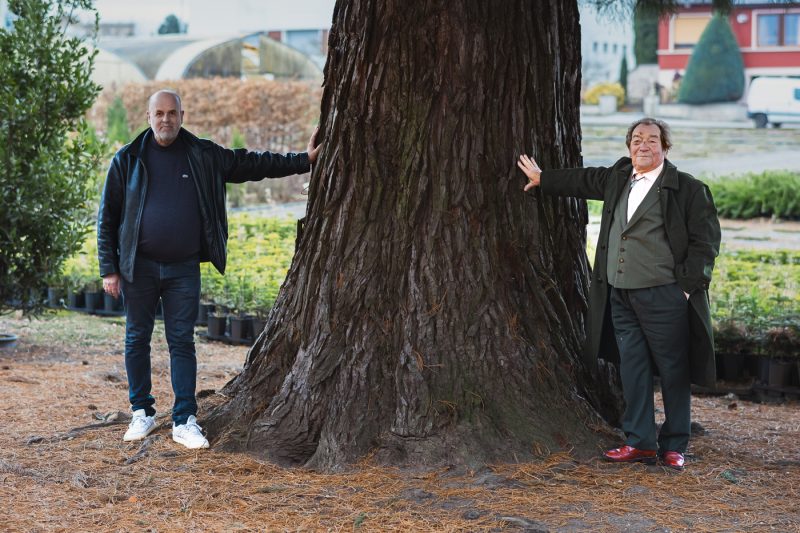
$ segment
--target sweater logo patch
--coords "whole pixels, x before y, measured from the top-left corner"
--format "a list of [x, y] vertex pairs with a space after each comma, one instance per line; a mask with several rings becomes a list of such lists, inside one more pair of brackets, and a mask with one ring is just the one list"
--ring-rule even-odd
[[181, 177], [185, 179], [188, 179], [189, 177], [189, 175], [187, 174], [182, 174]]

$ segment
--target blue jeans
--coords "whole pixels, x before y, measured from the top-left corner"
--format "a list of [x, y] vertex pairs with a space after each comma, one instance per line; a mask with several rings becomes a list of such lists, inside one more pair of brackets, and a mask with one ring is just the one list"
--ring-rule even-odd
[[200, 293], [200, 268], [197, 260], [174, 263], [162, 263], [138, 257], [135, 262], [133, 283], [122, 280], [121, 285], [126, 316], [125, 363], [129, 388], [129, 399], [133, 410], [144, 409], [148, 416], [153, 416], [155, 399], [152, 395], [150, 345], [159, 298], [162, 303], [166, 338], [169, 347], [172, 386], [175, 398], [172, 414], [172, 419], [176, 425], [184, 424], [189, 416], [196, 414], [197, 408], [195, 393], [197, 366], [194, 339], [194, 327], [198, 312]]

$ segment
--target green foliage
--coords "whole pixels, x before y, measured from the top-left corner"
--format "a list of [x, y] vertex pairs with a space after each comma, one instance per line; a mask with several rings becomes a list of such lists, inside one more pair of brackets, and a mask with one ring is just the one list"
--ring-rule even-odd
[[169, 14], [165, 19], [160, 26], [158, 30], [158, 34], [174, 34], [185, 33], [187, 29], [185, 24], [181, 26], [180, 20], [173, 14]]
[[744, 65], [740, 49], [728, 21], [727, 17], [717, 14], [710, 21], [693, 50], [685, 74], [678, 92], [678, 101], [687, 104], [699, 104], [738, 101], [744, 92]]
[[637, 5], [634, 14], [633, 22], [634, 28], [634, 54], [637, 65], [657, 63], [657, 55], [658, 21], [659, 15], [656, 10]]
[[74, 9], [91, 10], [91, 0], [10, 0], [8, 10], [16, 16], [12, 30], [0, 29], [0, 183], [0, 311], [12, 307], [33, 313], [42, 309], [42, 303], [28, 296], [44, 288], [47, 279], [60, 270], [63, 260], [79, 248], [93, 219], [91, 200], [96, 189], [96, 170], [103, 154], [103, 147], [84, 120], [84, 114], [91, 106], [100, 88], [90, 78], [96, 52], [89, 52], [80, 39], [65, 37], [63, 27]]
[[738, 176], [708, 180], [719, 215], [726, 218], [745, 219], [759, 217], [772, 217], [788, 219], [800, 219], [800, 173], [788, 171], [766, 171], [762, 173], [750, 173]]
[[107, 112], [107, 140], [112, 143], [117, 144], [127, 144], [131, 139], [131, 132], [127, 117], [127, 112], [125, 108], [121, 97], [118, 94], [113, 101]]
[[711, 310], [718, 350], [728, 352], [737, 352], [775, 356], [800, 356], [800, 251], [781, 250], [773, 252], [755, 251], [723, 251], [717, 261], [711, 289]]
[[627, 92], [628, 74], [628, 67], [627, 56], [623, 55], [620, 66], [619, 83], [625, 92]]
[[273, 305], [293, 258], [296, 233], [296, 221], [292, 219], [281, 219], [257, 217], [246, 213], [235, 213], [229, 219], [228, 260], [225, 277], [221, 276], [210, 263], [201, 264], [202, 282], [201, 294], [204, 300], [232, 308], [238, 314], [250, 314], [265, 317]]

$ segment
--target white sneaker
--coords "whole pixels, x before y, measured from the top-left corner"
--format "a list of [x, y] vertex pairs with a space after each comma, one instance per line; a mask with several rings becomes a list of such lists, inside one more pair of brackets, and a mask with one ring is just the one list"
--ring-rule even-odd
[[123, 438], [124, 441], [135, 441], [142, 440], [154, 430], [156, 425], [154, 416], [147, 416], [144, 409], [140, 409], [133, 412], [133, 416], [128, 428]]
[[197, 424], [195, 415], [190, 415], [185, 424], [179, 425], [173, 425], [173, 440], [183, 445], [188, 448], [193, 449], [208, 448], [209, 444], [207, 440], [204, 436], [201, 427]]

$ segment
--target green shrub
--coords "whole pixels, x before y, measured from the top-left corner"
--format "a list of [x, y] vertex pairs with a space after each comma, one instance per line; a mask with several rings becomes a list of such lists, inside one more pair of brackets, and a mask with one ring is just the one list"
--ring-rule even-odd
[[241, 314], [253, 314], [263, 317], [267, 315], [275, 300], [288, 271], [294, 252], [296, 229], [296, 221], [290, 218], [282, 219], [260, 217], [245, 213], [235, 213], [229, 219], [228, 259], [225, 277], [221, 276], [209, 262], [201, 264], [202, 280], [201, 294], [204, 300], [229, 307]]
[[694, 48], [678, 92], [678, 102], [690, 104], [699, 104], [738, 101], [744, 92], [744, 65], [740, 49], [731, 29], [727, 17], [717, 14], [710, 21]]
[[648, 64], [654, 64], [658, 62], [657, 55], [658, 26], [659, 16], [658, 10], [646, 5], [641, 2], [637, 2], [633, 20], [634, 32], [634, 54], [637, 65]]
[[800, 251], [780, 250], [775, 252], [755, 251], [723, 251], [717, 261], [710, 294], [711, 309], [715, 332], [715, 340], [720, 351], [780, 356], [800, 356], [800, 255]]
[[627, 56], [623, 55], [620, 66], [619, 83], [625, 92], [627, 92], [628, 76], [628, 67]]
[[131, 132], [127, 117], [127, 112], [125, 108], [121, 97], [118, 94], [113, 101], [112, 105], [108, 108], [107, 115], [107, 128], [106, 137], [109, 142], [117, 144], [126, 144], [131, 141]]
[[61, 268], [62, 262], [80, 247], [96, 213], [93, 203], [96, 187], [96, 171], [104, 151], [93, 130], [83, 118], [101, 88], [90, 79], [96, 52], [89, 52], [81, 39], [65, 37], [64, 28], [74, 10], [91, 9], [90, 0], [13, 0], [7, 3], [9, 14], [15, 15], [11, 29], [0, 28], [0, 187], [0, 312], [11, 306], [27, 312], [42, 311], [42, 302], [29, 296], [43, 289]]
[[708, 180], [719, 215], [726, 218], [746, 219], [760, 217], [771, 217], [787, 219], [800, 219], [800, 173], [788, 171], [766, 171], [758, 174], [750, 173], [738, 176]]

